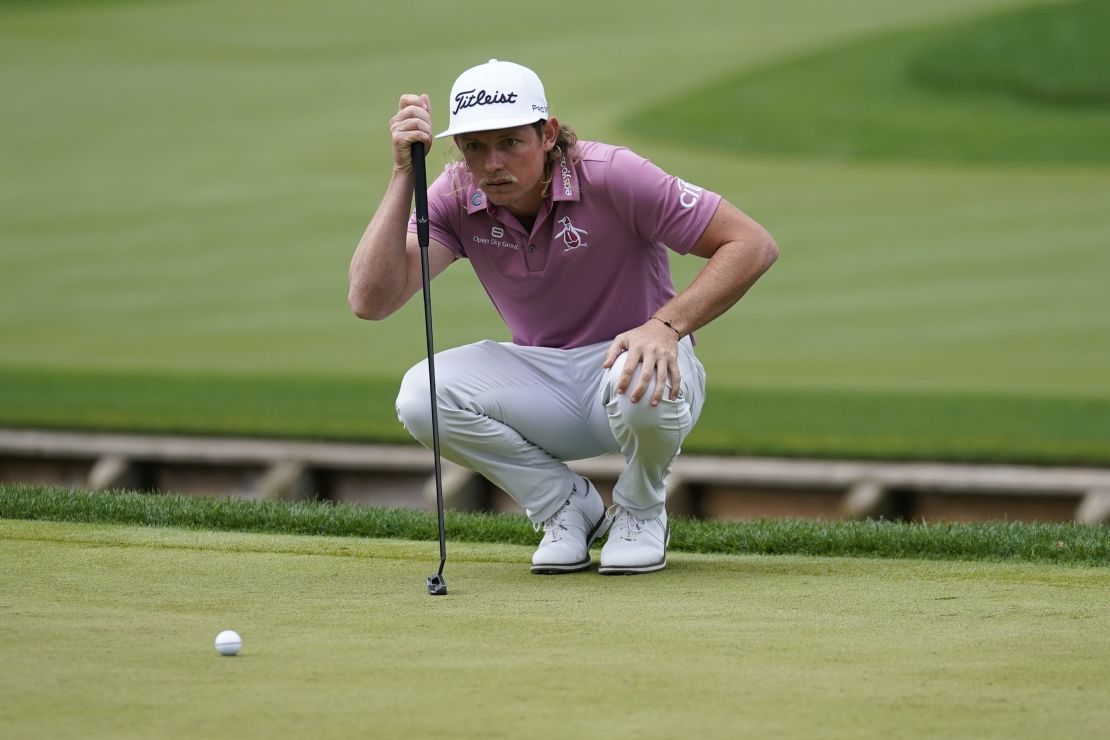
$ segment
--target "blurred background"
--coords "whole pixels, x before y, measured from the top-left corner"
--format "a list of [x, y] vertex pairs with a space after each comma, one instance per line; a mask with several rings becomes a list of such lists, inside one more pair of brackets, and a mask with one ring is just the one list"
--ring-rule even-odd
[[[709, 373], [710, 403], [687, 451], [803, 456], [1110, 464], [1110, 9], [1110, 3], [953, 0], [911, 5], [877, 0], [599, 3], [567, 0], [556, 7], [489, 1], [476, 6], [421, 0], [406, 3], [125, 0], [0, 1], [0, 240], [0, 423], [7, 426], [200, 433], [409, 442], [392, 409], [399, 377], [425, 353], [420, 301], [382, 323], [359, 322], [346, 308], [347, 263], [390, 175], [388, 121], [402, 92], [429, 92], [441, 128], [450, 84], [459, 71], [493, 57], [525, 63], [541, 74], [555, 113], [587, 138], [628, 146], [685, 180], [721, 193], [772, 231], [783, 251], [779, 263], [736, 308], [699, 333], [698, 351]], [[433, 290], [437, 348], [508, 335], [464, 261], [438, 279]], [[676, 285], [685, 286], [701, 266], [696, 258], [675, 258]], [[430, 155], [436, 166], [450, 157], [440, 142]]]

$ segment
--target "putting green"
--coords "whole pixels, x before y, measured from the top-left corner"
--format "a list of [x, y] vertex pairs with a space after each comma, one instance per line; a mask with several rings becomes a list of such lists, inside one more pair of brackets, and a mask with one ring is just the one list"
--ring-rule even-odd
[[[0, 520], [0, 649], [6, 669], [0, 674], [0, 735], [11, 737], [265, 737], [293, 735], [395, 737], [892, 737], [1080, 737], [1097, 735], [1110, 721], [1105, 667], [1110, 661], [1110, 617], [1105, 607], [1110, 574], [1104, 569], [1013, 564], [674, 555], [669, 570], [647, 577], [531, 576], [526, 547], [453, 545], [447, 598], [427, 597], [422, 583], [436, 556], [434, 543], [236, 534]], [[211, 640], [223, 628], [237, 628], [246, 643], [239, 658], [217, 657]]]

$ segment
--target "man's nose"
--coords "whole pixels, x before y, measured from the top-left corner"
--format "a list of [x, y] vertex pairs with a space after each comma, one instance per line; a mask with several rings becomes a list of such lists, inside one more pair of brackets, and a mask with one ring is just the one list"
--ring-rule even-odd
[[487, 172], [494, 172], [503, 169], [503, 162], [498, 153], [492, 152], [485, 158], [484, 167]]

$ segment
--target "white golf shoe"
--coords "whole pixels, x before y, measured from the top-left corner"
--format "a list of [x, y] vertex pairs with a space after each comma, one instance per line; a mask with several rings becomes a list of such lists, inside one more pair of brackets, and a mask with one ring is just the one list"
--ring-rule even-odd
[[612, 522], [609, 537], [601, 552], [599, 573], [606, 575], [638, 574], [661, 570], [666, 567], [666, 550], [669, 543], [669, 529], [665, 510], [659, 516], [643, 521], [626, 509], [615, 504], [606, 514], [606, 518]]
[[578, 484], [561, 509], [543, 524], [544, 536], [533, 556], [531, 572], [535, 574], [555, 574], [581, 571], [590, 567], [589, 546], [606, 532], [610, 523], [601, 497], [592, 484], [586, 479], [584, 492]]

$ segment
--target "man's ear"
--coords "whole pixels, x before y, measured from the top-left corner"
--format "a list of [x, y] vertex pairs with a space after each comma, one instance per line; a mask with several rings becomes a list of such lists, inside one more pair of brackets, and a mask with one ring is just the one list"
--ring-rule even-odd
[[542, 132], [542, 138], [543, 150], [545, 153], [551, 151], [555, 146], [558, 135], [560, 129], [559, 124], [556, 118], [553, 117], [545, 121]]

